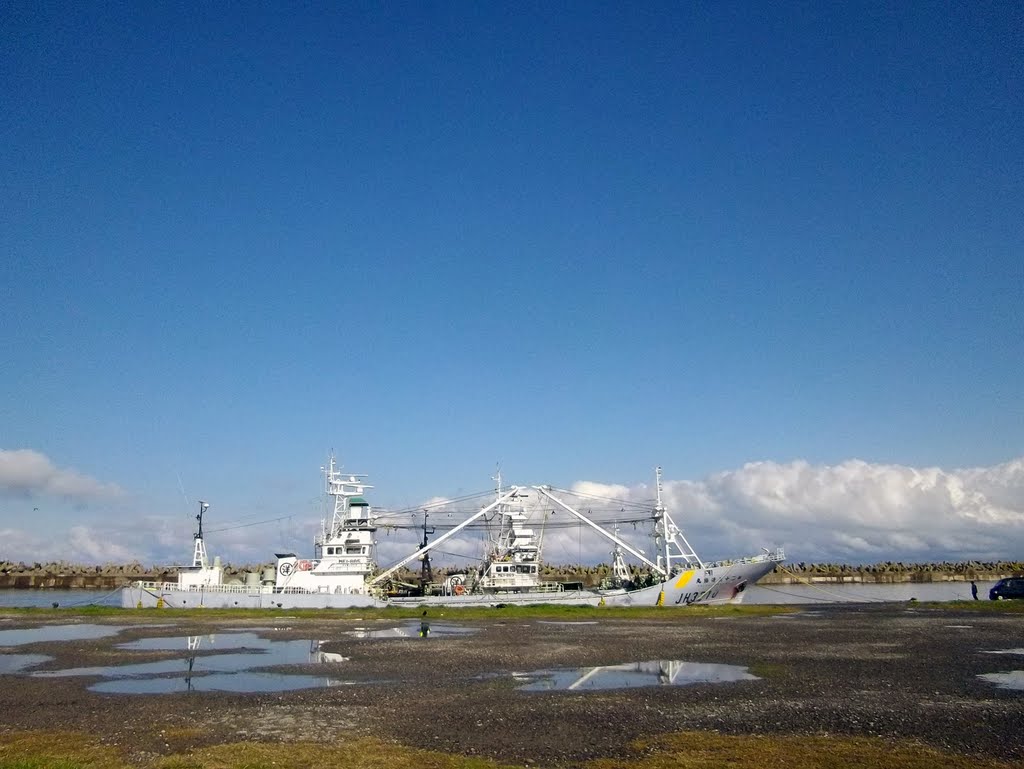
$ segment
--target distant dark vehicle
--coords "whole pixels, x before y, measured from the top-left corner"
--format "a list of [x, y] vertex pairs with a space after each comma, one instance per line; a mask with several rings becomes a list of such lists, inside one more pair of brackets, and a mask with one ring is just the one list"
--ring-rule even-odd
[[1003, 578], [990, 589], [989, 596], [990, 600], [1013, 599], [1024, 599], [1024, 577]]

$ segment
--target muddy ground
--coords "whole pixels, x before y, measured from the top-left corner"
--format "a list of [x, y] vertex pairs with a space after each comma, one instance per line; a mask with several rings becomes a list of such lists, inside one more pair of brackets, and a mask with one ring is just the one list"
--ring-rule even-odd
[[[433, 612], [428, 619], [436, 628], [451, 623], [476, 629], [473, 634], [384, 639], [352, 637], [354, 627], [381, 629], [410, 623], [379, 620], [248, 619], [175, 621], [157, 627], [159, 612], [67, 621], [127, 626], [108, 638], [0, 647], [0, 654], [41, 653], [55, 658], [33, 669], [50, 670], [166, 659], [179, 660], [184, 677], [186, 652], [121, 651], [115, 645], [143, 637], [221, 634], [254, 628], [265, 638], [320, 641], [313, 648], [347, 658], [281, 670], [330, 677], [334, 686], [281, 693], [180, 692], [154, 695], [96, 693], [87, 687], [103, 679], [93, 676], [35, 677], [22, 673], [1, 675], [5, 704], [2, 732], [36, 729], [82, 730], [114, 744], [130, 747], [137, 759], [196, 746], [242, 739], [331, 740], [367, 733], [408, 745], [523, 764], [554, 765], [625, 754], [633, 738], [684, 730], [715, 730], [727, 733], [842, 734], [914, 740], [959, 753], [1024, 760], [1024, 690], [1002, 689], [978, 675], [1024, 669], [1024, 614], [994, 614], [889, 604], [824, 607], [784, 615], [711, 617], [667, 609], [664, 620], [602, 620], [594, 624], [506, 618], [498, 608], [490, 620], [459, 621], [457, 612]], [[675, 660], [745, 666], [758, 680], [603, 690], [523, 691], [511, 674], [553, 668], [588, 668], [651, 660]], [[39, 621], [0, 613], [0, 630], [38, 625]], [[208, 641], [196, 654], [211, 654]], [[1017, 654], [991, 654], [1014, 648]]]

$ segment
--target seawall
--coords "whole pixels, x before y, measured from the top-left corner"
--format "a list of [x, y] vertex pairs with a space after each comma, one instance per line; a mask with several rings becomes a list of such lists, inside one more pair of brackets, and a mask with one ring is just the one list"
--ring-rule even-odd
[[126, 585], [135, 580], [160, 581], [178, 579], [175, 572], [152, 574], [116, 574], [70, 575], [41, 573], [37, 574], [0, 574], [0, 589], [13, 589], [96, 590], [112, 590]]

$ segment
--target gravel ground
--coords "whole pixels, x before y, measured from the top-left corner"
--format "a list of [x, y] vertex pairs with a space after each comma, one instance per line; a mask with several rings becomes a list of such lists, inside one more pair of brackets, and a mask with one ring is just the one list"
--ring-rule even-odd
[[[823, 607], [783, 616], [712, 618], [667, 609], [666, 620], [611, 620], [590, 624], [501, 618], [458, 623], [477, 630], [470, 635], [431, 634], [430, 638], [358, 639], [347, 634], [354, 626], [384, 628], [396, 623], [384, 621], [274, 619], [197, 621], [156, 627], [130, 617], [120, 635], [104, 638], [0, 648], [0, 653], [42, 653], [56, 657], [41, 668], [52, 669], [183, 658], [182, 652], [127, 652], [114, 646], [134, 638], [219, 633], [254, 628], [267, 639], [319, 639], [321, 650], [345, 655], [346, 661], [318, 663], [314, 672], [350, 684], [273, 694], [185, 693], [159, 695], [100, 694], [87, 690], [96, 677], [41, 678], [18, 674], [2, 676], [6, 712], [0, 731], [56, 728], [87, 731], [108, 742], [133, 748], [136, 758], [238, 739], [330, 740], [367, 733], [409, 745], [526, 764], [551, 765], [626, 754], [630, 739], [680, 730], [715, 730], [727, 733], [834, 734], [910, 739], [959, 753], [1024, 760], [1024, 691], [998, 688], [977, 675], [1024, 669], [1024, 654], [991, 654], [987, 651], [1024, 649], [1024, 614], [991, 614], [893, 604]], [[510, 673], [553, 668], [584, 668], [650, 660], [678, 660], [746, 666], [759, 680], [595, 691], [520, 691]], [[0, 629], [34, 626], [27, 618], [0, 614]], [[435, 612], [429, 619], [435, 626], [459, 620]], [[285, 672], [310, 673], [308, 664]], [[82, 622], [120, 623], [107, 618]]]

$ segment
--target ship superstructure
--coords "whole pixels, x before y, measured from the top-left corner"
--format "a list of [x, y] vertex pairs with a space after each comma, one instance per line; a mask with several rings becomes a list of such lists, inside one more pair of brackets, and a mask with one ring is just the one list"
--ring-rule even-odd
[[375, 568], [374, 557], [376, 527], [372, 509], [364, 496], [365, 491], [374, 487], [365, 482], [366, 475], [345, 475], [337, 468], [335, 458], [332, 454], [328, 464], [324, 469], [326, 495], [333, 500], [333, 512], [329, 527], [326, 521], [322, 521], [320, 532], [314, 541], [314, 559], [303, 559], [292, 553], [277, 553], [275, 590], [285, 592], [310, 592], [340, 595], [370, 595], [367, 578]]

